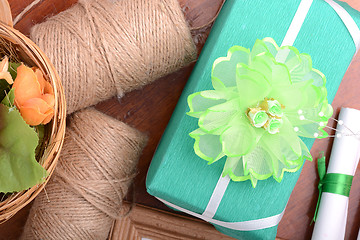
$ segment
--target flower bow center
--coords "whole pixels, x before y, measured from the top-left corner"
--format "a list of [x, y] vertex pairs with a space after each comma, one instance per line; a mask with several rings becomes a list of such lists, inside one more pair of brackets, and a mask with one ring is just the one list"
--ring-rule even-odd
[[279, 130], [283, 123], [282, 119], [284, 106], [280, 104], [277, 100], [271, 98], [271, 99], [266, 98], [259, 102], [255, 107], [251, 107], [247, 109], [247, 116], [252, 126], [258, 128], [262, 128], [271, 134], [275, 134], [279, 132]]

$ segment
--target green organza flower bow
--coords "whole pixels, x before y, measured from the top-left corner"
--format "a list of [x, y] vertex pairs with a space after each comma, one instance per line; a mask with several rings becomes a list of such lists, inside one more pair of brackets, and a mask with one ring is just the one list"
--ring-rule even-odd
[[326, 125], [333, 112], [332, 107], [328, 104], [325, 76], [319, 71], [312, 68], [311, 57], [307, 54], [300, 54], [296, 48], [291, 46], [278, 47], [275, 41], [271, 37], [256, 41], [252, 50], [237, 46], [231, 47], [228, 52], [228, 56], [219, 58], [214, 62], [212, 72], [212, 83], [214, 90], [203, 91], [192, 94], [187, 98], [190, 109], [189, 115], [198, 119], [199, 128], [189, 134], [195, 140], [194, 149], [196, 154], [210, 164], [226, 156], [223, 173], [224, 177], [228, 173], [233, 181], [244, 181], [250, 179], [254, 188], [258, 180], [266, 179], [272, 176], [276, 181], [280, 182], [285, 171], [294, 172], [301, 167], [305, 159], [312, 160], [308, 149], [299, 137], [322, 138], [329, 136], [323, 129]]

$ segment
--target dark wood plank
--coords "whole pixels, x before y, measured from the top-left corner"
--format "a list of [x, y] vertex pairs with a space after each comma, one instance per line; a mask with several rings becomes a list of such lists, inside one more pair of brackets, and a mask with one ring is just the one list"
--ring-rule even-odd
[[[191, 72], [193, 65], [192, 65], [166, 77], [162, 78], [140, 90], [129, 93], [119, 101], [115, 98], [97, 105], [97, 109], [129, 124], [148, 134], [150, 142], [144, 151], [139, 164], [139, 174], [135, 182], [135, 201], [144, 205], [169, 211], [168, 208], [146, 193], [145, 184], [146, 173], [153, 154], [184, 86]], [[315, 208], [317, 196], [317, 176], [315, 162], [307, 162], [304, 167], [299, 180], [290, 199], [285, 215], [279, 226], [278, 236], [285, 239], [309, 239], [313, 228], [309, 224]], [[210, 30], [210, 25], [206, 25], [213, 19], [217, 12], [222, 0], [179, 0], [190, 26], [194, 28], [204, 25], [208, 26], [193, 31], [193, 38], [200, 50]], [[358, 55], [349, 69], [340, 87], [333, 104], [336, 113], [338, 113], [341, 106], [360, 108], [360, 97], [358, 88], [360, 80], [360, 56]], [[32, 9], [15, 27], [27, 35], [31, 26], [71, 6], [77, 0], [44, 0]], [[346, 239], [356, 239], [357, 234], [360, 223], [360, 210], [357, 203], [360, 198], [360, 176], [355, 176], [350, 198], [349, 214]], [[16, 239], [20, 233], [28, 212], [28, 208], [26, 208], [5, 224], [0, 225], [0, 239]], [[329, 157], [332, 139], [316, 141], [312, 149], [312, 153], [314, 157], [323, 149]], [[14, 18], [33, 0], [9, 0]], [[351, 5], [360, 10], [360, 3], [356, 0], [347, 0]]]
[[[24, 34], [28, 36], [32, 26], [43, 21], [47, 18], [60, 12], [65, 10], [73, 5], [77, 0], [43, 0], [38, 4], [36, 5], [26, 13], [23, 17], [14, 27], [19, 30]], [[14, 19], [22, 12], [24, 8], [33, 2], [33, 0], [7, 0], [9, 1], [13, 16]]]
[[[136, 204], [127, 216], [116, 222], [116, 223], [111, 234], [111, 240], [125, 240], [146, 238], [160, 240], [180, 240], [184, 239], [201, 240], [205, 239], [212, 240], [234, 240], [234, 238], [229, 237], [219, 232], [212, 226], [202, 221], [188, 217], [178, 215]], [[131, 205], [126, 203], [122, 211], [124, 214], [128, 212]]]

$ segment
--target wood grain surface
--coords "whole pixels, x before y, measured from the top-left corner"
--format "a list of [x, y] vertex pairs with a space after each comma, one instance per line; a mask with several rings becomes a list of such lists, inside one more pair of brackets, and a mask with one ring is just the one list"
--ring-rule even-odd
[[[169, 120], [184, 86], [190, 74], [194, 64], [193, 64], [177, 72], [156, 81], [140, 90], [134, 91], [119, 100], [115, 98], [99, 104], [95, 107], [100, 110], [146, 133], [149, 137], [149, 143], [145, 149], [139, 163], [139, 173], [135, 182], [135, 202], [147, 206], [171, 212], [168, 208], [147, 193], [145, 187], [146, 173], [156, 147]], [[299, 180], [290, 199], [283, 219], [279, 225], [278, 237], [285, 239], [310, 239], [313, 227], [310, 222], [314, 212], [318, 194], [317, 189], [318, 177], [316, 171], [316, 162], [307, 162], [304, 167]], [[179, 0], [180, 4], [191, 27], [194, 40], [200, 52], [212, 25], [207, 25], [216, 15], [223, 0]], [[350, 107], [360, 109], [360, 55], [356, 55], [343, 80], [333, 103], [336, 117], [341, 107]], [[14, 27], [27, 35], [33, 25], [42, 21], [51, 16], [68, 8], [78, 0], [43, 0], [29, 11]], [[350, 195], [350, 203], [346, 234], [346, 239], [356, 239], [360, 223], [360, 210], [359, 206], [360, 192], [360, 174], [354, 177], [353, 185]], [[21, 232], [29, 210], [29, 206], [10, 219], [7, 223], [0, 225], [0, 239], [17, 239]], [[332, 139], [316, 140], [311, 152], [315, 158], [320, 151], [325, 151], [328, 158], [331, 149]], [[9, 0], [14, 19], [33, 0]], [[346, 1], [355, 8], [360, 10], [360, 2], [355, 0]], [[198, 29], [201, 25], [206, 27]], [[335, 126], [331, 121], [330, 125]]]
[[[139, 205], [132, 207], [130, 203], [125, 203], [124, 207], [120, 213], [126, 216], [114, 225], [110, 235], [110, 240], [140, 240], [143, 238], [154, 240], [184, 240], [188, 239], [195, 240], [232, 240], [234, 239], [217, 231], [215, 228], [203, 221], [185, 216], [183, 216], [165, 211], [156, 209], [150, 207]], [[285, 240], [283, 239], [277, 238], [274, 240]]]
[[140, 205], [136, 205], [130, 210], [130, 204], [126, 203], [122, 211], [122, 215], [128, 215], [116, 223], [113, 228], [111, 234], [111, 240], [141, 240], [141, 238], [146, 238], [154, 240], [182, 240], [186, 239], [197, 240], [201, 240], [205, 239], [210, 240], [233, 240], [233, 238], [227, 236], [217, 231], [210, 225], [200, 220], [184, 216], [179, 216], [179, 215], [156, 209]]

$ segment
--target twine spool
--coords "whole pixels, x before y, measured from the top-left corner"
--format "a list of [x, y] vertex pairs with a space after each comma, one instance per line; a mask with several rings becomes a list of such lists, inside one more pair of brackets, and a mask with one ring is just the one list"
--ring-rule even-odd
[[101, 113], [93, 109], [87, 109], [78, 112], [70, 117], [70, 123], [67, 129], [64, 145], [57, 168], [46, 187], [46, 191], [41, 192], [35, 200], [23, 232], [21, 239], [44, 239], [48, 240], [55, 239], [107, 239], [114, 219], [119, 218], [122, 201], [134, 176], [138, 158], [146, 142], [146, 138], [141, 133], [125, 124]]
[[69, 114], [75, 111], [115, 96], [121, 97], [127, 92], [145, 85], [160, 77], [172, 72], [184, 66], [194, 60], [196, 56], [196, 49], [191, 37], [191, 34], [177, 0], [119, 0], [113, 3], [106, 0], [80, 0], [73, 7], [49, 19], [43, 23], [34, 26], [31, 30], [31, 38], [48, 56], [57, 70], [63, 83], [67, 104], [67, 110]]

